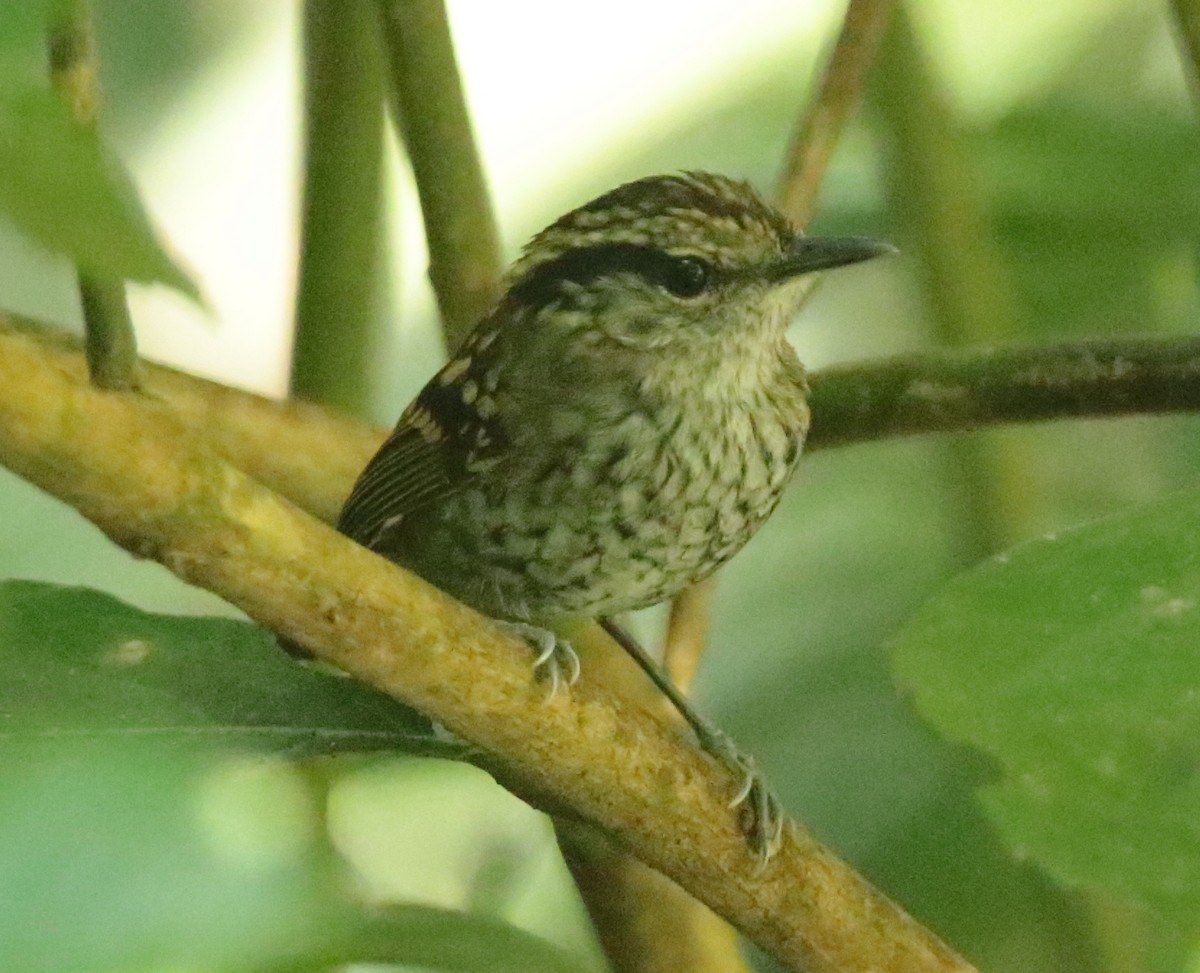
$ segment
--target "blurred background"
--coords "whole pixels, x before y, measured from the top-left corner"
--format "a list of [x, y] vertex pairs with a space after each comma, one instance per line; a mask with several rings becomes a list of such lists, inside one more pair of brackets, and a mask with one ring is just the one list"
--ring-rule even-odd
[[[834, 848], [988, 971], [1099, 969], [1090, 909], [1001, 845], [972, 798], [987, 769], [937, 740], [909, 711], [888, 675], [887, 640], [939, 582], [998, 549], [1195, 484], [1200, 464], [1200, 425], [1188, 417], [1066, 423], [968, 436], [872, 444], [812, 456], [771, 523], [720, 576], [712, 638], [695, 690], [703, 708], [760, 760], [788, 806]], [[891, 42], [824, 181], [811, 231], [891, 238], [903, 255], [829, 276], [795, 324], [790, 336], [809, 367], [929, 348], [1195, 330], [1200, 310], [1200, 150], [1195, 111], [1165, 7], [1126, 0], [912, 1], [911, 36]], [[545, 0], [448, 3], [461, 70], [508, 257], [557, 214], [628, 178], [694, 167], [746, 178], [770, 195], [786, 146], [844, 10], [839, 2], [768, 0], [563, 4]], [[301, 132], [299, 5], [284, 0], [97, 1], [105, 132], [131, 168], [161, 235], [201, 286], [207, 310], [161, 288], [133, 288], [133, 317], [145, 356], [272, 396], [285, 394], [291, 352], [300, 222]], [[376, 894], [491, 911], [559, 942], [587, 949], [591, 937], [544, 820], [470, 767], [401, 760], [361, 762], [334, 783], [328, 819], [337, 843]], [[89, 585], [153, 611], [237, 615], [229, 605], [117, 550], [69, 510], [0, 470], [0, 576]], [[443, 356], [411, 171], [389, 136], [381, 195], [385, 209], [366, 412], [389, 425]], [[32, 247], [0, 223], [0, 307], [76, 328], [81, 318], [71, 266]]]

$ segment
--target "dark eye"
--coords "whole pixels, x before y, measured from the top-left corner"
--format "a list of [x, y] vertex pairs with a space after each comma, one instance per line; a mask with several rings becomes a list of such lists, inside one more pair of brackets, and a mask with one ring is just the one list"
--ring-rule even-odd
[[664, 268], [662, 283], [674, 295], [684, 298], [695, 297], [704, 291], [709, 283], [711, 275], [711, 266], [700, 258], [689, 256], [671, 258]]

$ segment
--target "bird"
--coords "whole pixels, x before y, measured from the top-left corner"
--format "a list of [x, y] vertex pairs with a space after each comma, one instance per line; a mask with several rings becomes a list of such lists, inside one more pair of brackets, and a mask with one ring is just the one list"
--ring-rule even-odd
[[806, 236], [745, 182], [704, 171], [637, 178], [573, 209], [533, 237], [504, 278], [500, 297], [412, 402], [355, 483], [336, 526], [342, 533], [525, 636], [537, 652], [533, 667], [556, 687], [579, 676], [578, 656], [547, 627], [562, 618], [598, 619], [678, 707], [705, 749], [742, 777], [730, 806], [748, 805], [743, 825], [753, 849], [765, 863], [780, 840], [784, 814], [752, 762], [698, 712], [617, 620], [622, 614], [662, 602], [715, 571], [745, 545], [775, 509], [800, 458], [810, 421], [805, 370], [784, 333], [817, 273], [894, 251], [874, 238]]

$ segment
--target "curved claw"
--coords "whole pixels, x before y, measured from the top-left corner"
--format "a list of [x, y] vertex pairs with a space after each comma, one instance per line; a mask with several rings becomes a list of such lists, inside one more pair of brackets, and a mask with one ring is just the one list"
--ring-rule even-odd
[[755, 771], [749, 771], [742, 789], [744, 797], [733, 806], [745, 806], [748, 812], [743, 819], [743, 826], [752, 850], [758, 856], [760, 868], [765, 867], [781, 845], [786, 818], [781, 804], [763, 777]]
[[742, 754], [730, 738], [717, 730], [700, 740], [703, 749], [717, 759], [733, 774], [741, 777], [739, 788], [727, 806], [731, 809], [743, 809], [741, 824], [751, 849], [758, 859], [760, 868], [764, 868], [781, 845], [787, 819], [782, 804], [772, 791], [765, 777], [756, 767], [752, 759]]
[[552, 631], [526, 623], [504, 621], [499, 624], [529, 642], [536, 652], [533, 664], [535, 677], [548, 679], [550, 685], [547, 700], [553, 699], [557, 694], [561, 684], [569, 688], [580, 678], [581, 666], [578, 655], [568, 641], [560, 638]]

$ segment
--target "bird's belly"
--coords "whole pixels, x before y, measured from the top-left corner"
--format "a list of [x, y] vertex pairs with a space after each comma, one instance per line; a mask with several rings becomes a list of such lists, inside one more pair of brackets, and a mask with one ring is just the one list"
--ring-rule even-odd
[[724, 437], [689, 437], [685, 427], [658, 448], [639, 448], [636, 440], [614, 438], [588, 460], [536, 470], [518, 485], [507, 479], [503, 493], [482, 487], [463, 496], [443, 521], [464, 547], [471, 547], [474, 567], [458, 573], [467, 583], [453, 593], [490, 614], [511, 617], [546, 618], [561, 614], [610, 615], [660, 602], [717, 568], [741, 548], [773, 511], [799, 455], [800, 435], [781, 427], [763, 428], [744, 422], [727, 424]]

